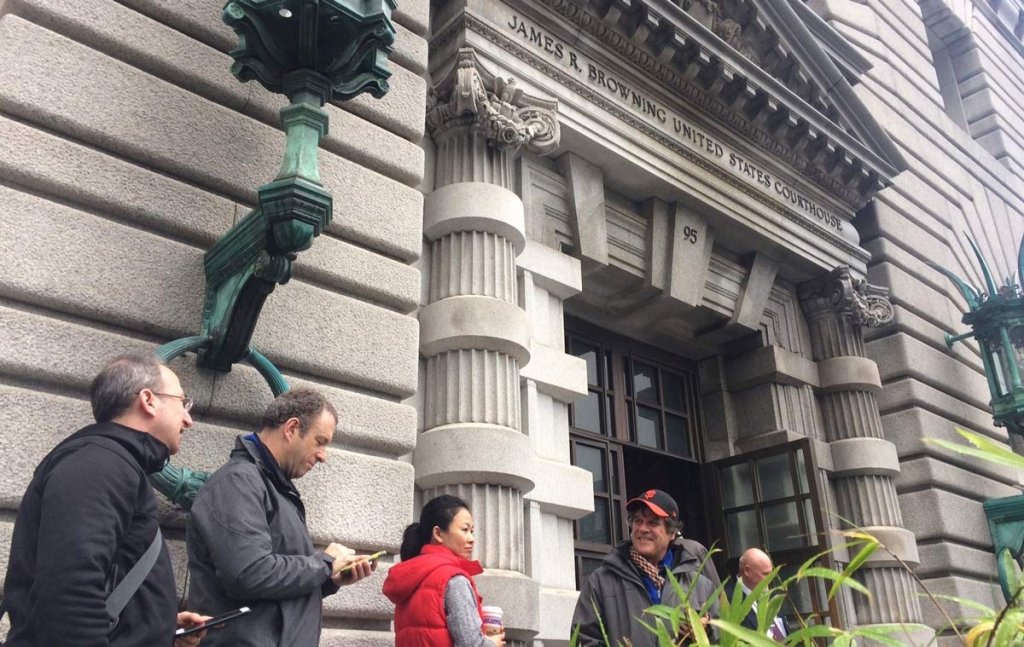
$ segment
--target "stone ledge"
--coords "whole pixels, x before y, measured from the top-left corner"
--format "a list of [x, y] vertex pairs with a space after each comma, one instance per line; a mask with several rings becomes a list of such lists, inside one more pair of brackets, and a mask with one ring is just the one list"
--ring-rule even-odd
[[564, 403], [571, 403], [586, 397], [588, 392], [586, 366], [585, 360], [548, 347], [531, 340], [530, 347], [531, 362], [520, 369], [521, 381], [532, 380], [536, 383], [538, 391]]
[[867, 475], [898, 477], [900, 473], [900, 465], [895, 446], [890, 442], [883, 439], [862, 437], [839, 440], [830, 443], [834, 469], [834, 476], [839, 477]]
[[579, 594], [577, 591], [545, 588], [541, 587], [539, 596], [540, 600], [539, 617], [541, 630], [536, 639], [543, 642], [545, 647], [568, 647], [569, 643], [568, 637], [572, 635], [572, 617]]
[[540, 585], [532, 579], [518, 572], [494, 569], [489, 569], [474, 578], [479, 593], [483, 600], [483, 605], [493, 605], [502, 607], [507, 640], [531, 640], [539, 629], [540, 608]]
[[473, 423], [461, 423], [434, 428], [419, 435], [413, 457], [417, 487], [424, 489], [446, 485], [478, 483], [512, 487], [525, 494], [534, 488], [536, 468], [532, 444], [529, 437], [517, 431], [502, 426]]
[[821, 360], [817, 362], [821, 391], [826, 394], [847, 391], [865, 391], [876, 394], [881, 391], [881, 382], [877, 365], [873, 360], [860, 357], [847, 356]]
[[[230, 73], [231, 57], [124, 6], [110, 0], [99, 0], [89, 3], [89, 9], [73, 0], [19, 0], [12, 13], [83, 43], [94, 49], [230, 108], [251, 114], [255, 104], [267, 108], [259, 112], [263, 121], [276, 128], [279, 123], [278, 109], [287, 103], [283, 97], [266, 92], [260, 93], [235, 79]], [[417, 145], [378, 126], [337, 108], [329, 107], [333, 129], [345, 136], [328, 135], [323, 146], [414, 187], [423, 176], [423, 156]], [[219, 5], [209, 14], [213, 20], [222, 24]], [[402, 149], [402, 154], [395, 154], [395, 149]]]
[[535, 285], [544, 289], [559, 299], [564, 300], [582, 292], [582, 273], [579, 259], [567, 255], [533, 240], [526, 240], [525, 248], [517, 259], [517, 267], [532, 274]]
[[534, 488], [525, 499], [539, 504], [542, 512], [553, 514], [559, 517], [572, 520], [579, 519], [594, 511], [593, 488], [593, 475], [585, 469], [536, 457], [534, 477], [536, 483]]
[[[0, 69], [0, 109], [21, 118], [197, 184], [217, 190], [251, 204], [256, 202], [255, 190], [275, 175], [285, 142], [281, 131], [202, 98], [15, 16], [8, 14], [0, 24], [0, 58], [6, 62]], [[334, 194], [336, 211], [330, 230], [352, 240], [407, 261], [418, 257], [421, 247], [422, 195], [417, 191], [326, 151], [320, 151], [323, 185]]]
[[[920, 560], [915, 535], [910, 531], [903, 528], [884, 526], [869, 526], [860, 529], [864, 532], [873, 536], [900, 559], [913, 568], [920, 564]], [[865, 563], [865, 568], [900, 567], [899, 561], [883, 549], [879, 548], [868, 559]]]
[[810, 385], [819, 386], [819, 371], [814, 362], [798, 354], [773, 345], [761, 348], [753, 352], [734, 359], [727, 360], [724, 367], [727, 389], [731, 392], [737, 392], [763, 384], [774, 383], [796, 386]]
[[428, 358], [449, 351], [464, 349], [487, 350], [502, 353], [514, 357], [522, 368], [530, 362], [530, 351], [529, 328], [525, 312], [515, 304], [491, 297], [475, 296], [459, 296], [442, 299], [426, 306], [419, 311], [420, 331], [420, 352]]
[[479, 182], [459, 182], [439, 188], [424, 198], [423, 234], [430, 240], [437, 240], [456, 232], [480, 231], [494, 234], [511, 242], [515, 248], [517, 255], [523, 252], [525, 245], [525, 228], [524, 209], [521, 199], [513, 192], [500, 186]]
[[[350, 630], [323, 628], [319, 647], [394, 647], [395, 634], [389, 632], [383, 632], [359, 630]], [[344, 595], [343, 591], [335, 595]]]

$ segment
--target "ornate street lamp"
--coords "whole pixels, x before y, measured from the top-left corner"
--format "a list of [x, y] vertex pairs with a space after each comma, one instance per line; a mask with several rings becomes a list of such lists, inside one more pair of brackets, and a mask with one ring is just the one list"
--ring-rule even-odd
[[[970, 332], [955, 336], [945, 335], [946, 343], [950, 348], [958, 341], [973, 337], [978, 341], [992, 398], [990, 402], [996, 427], [1004, 427], [1011, 433], [1024, 436], [1024, 387], [1021, 377], [1024, 372], [1024, 292], [1011, 276], [998, 288], [991, 272], [974, 241], [968, 238], [979, 263], [987, 290], [983, 292], [968, 284], [946, 269], [933, 263], [927, 264], [949, 278], [960, 289], [970, 308], [962, 317], [962, 322], [972, 327]], [[1018, 276], [1024, 276], [1024, 240], [1022, 240], [1018, 261]]]
[[[235, 60], [230, 71], [242, 82], [256, 81], [272, 92], [286, 95], [291, 103], [279, 111], [287, 140], [279, 172], [274, 180], [258, 189], [259, 206], [238, 222], [204, 255], [206, 290], [200, 334], [163, 344], [156, 352], [166, 361], [193, 350], [200, 366], [227, 373], [239, 360], [252, 364], [267, 381], [275, 397], [289, 388], [276, 366], [249, 345], [265, 300], [277, 285], [290, 281], [293, 262], [331, 222], [333, 211], [332, 195], [321, 185], [318, 164], [319, 142], [328, 132], [328, 114], [322, 107], [329, 100], [347, 100], [366, 92], [379, 99], [388, 91], [388, 59], [396, 33], [390, 17], [396, 6], [394, 0], [229, 0], [221, 17], [238, 34], [238, 45], [229, 53]], [[168, 466], [152, 478], [154, 486], [173, 502], [189, 507], [209, 474]]]
[[[1009, 276], [998, 289], [991, 272], [974, 241], [968, 238], [979, 263], [986, 286], [985, 292], [976, 289], [945, 269], [933, 263], [928, 264], [949, 278], [960, 289], [970, 308], [962, 317], [962, 322], [972, 327], [971, 332], [955, 336], [944, 335], [950, 349], [957, 341], [972, 337], [978, 341], [992, 398], [990, 402], [996, 426], [1004, 427], [1012, 434], [1024, 437], [1024, 387], [1020, 378], [1024, 370], [1024, 293], [1019, 285]], [[993, 543], [1001, 587], [1007, 602], [1018, 603], [1007, 572], [1015, 561], [1018, 569], [1024, 565], [1024, 495], [987, 500], [984, 507]], [[1018, 252], [1018, 279], [1024, 279], [1024, 238]]]

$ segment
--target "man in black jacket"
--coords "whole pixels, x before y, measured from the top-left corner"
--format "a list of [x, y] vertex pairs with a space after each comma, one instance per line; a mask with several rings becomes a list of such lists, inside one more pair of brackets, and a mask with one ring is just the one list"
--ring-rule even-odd
[[[731, 580], [726, 584], [724, 592], [728, 599], [732, 600], [737, 583], [742, 588], [743, 596], [748, 596], [754, 588], [768, 576], [774, 568], [770, 557], [763, 551], [757, 548], [750, 548], [743, 553], [740, 558], [737, 580]], [[784, 617], [776, 616], [766, 630], [767, 636], [781, 643], [789, 633], [789, 627]], [[744, 619], [742, 625], [747, 628], [756, 631], [758, 627], [757, 616], [757, 607], [755, 602], [754, 606]]]
[[[579, 627], [578, 646], [583, 647], [605, 647], [601, 625], [613, 646], [627, 637], [634, 647], [657, 647], [657, 637], [641, 623], [653, 624], [657, 618], [643, 615], [646, 608], [656, 604], [678, 607], [683, 603], [667, 579], [667, 572], [671, 572], [688, 595], [687, 605], [697, 610], [712, 599], [715, 587], [710, 579], [699, 571], [700, 560], [685, 547], [685, 540], [675, 537], [680, 529], [677, 503], [671, 496], [660, 490], [650, 490], [626, 503], [631, 538], [617, 545], [605, 558], [601, 566], [591, 574], [582, 586], [572, 621], [573, 629]], [[709, 617], [718, 617], [718, 605], [715, 599], [708, 609]]]
[[187, 541], [191, 583], [188, 604], [203, 613], [217, 615], [241, 606], [252, 607], [252, 613], [211, 633], [206, 642], [210, 647], [317, 647], [321, 635], [322, 598], [338, 591], [338, 587], [367, 578], [376, 566], [354, 555], [351, 550], [334, 543], [317, 552], [307, 528], [305, 507], [293, 482], [327, 459], [327, 449], [333, 437], [338, 413], [320, 393], [306, 387], [289, 391], [274, 400], [263, 415], [261, 432], [238, 437], [228, 463], [218, 470], [200, 491], [193, 506]]
[[161, 541], [159, 557], [112, 627], [105, 598], [138, 561], [153, 542], [159, 527], [157, 503], [146, 475], [159, 471], [180, 445], [182, 433], [193, 424], [189, 412], [192, 402], [185, 394], [176, 375], [150, 353], [115, 357], [92, 382], [90, 395], [95, 422], [58, 444], [39, 464], [18, 509], [4, 589], [11, 623], [7, 647], [149, 647], [158, 646], [195, 647], [204, 632], [174, 641], [175, 627], [199, 625], [205, 618], [190, 612], [178, 614], [174, 576], [167, 546]]

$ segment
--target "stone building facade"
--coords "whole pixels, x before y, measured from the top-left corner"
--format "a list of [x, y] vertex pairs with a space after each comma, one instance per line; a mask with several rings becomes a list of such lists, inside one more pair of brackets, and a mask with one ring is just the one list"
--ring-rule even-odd
[[[962, 332], [959, 298], [929, 260], [979, 282], [965, 231], [1001, 275], [1011, 275], [1024, 226], [1024, 14], [1017, 1], [693, 0], [405, 0], [393, 15], [397, 32], [389, 94], [327, 106], [331, 131], [321, 144], [321, 181], [334, 194], [334, 222], [295, 265], [295, 279], [270, 295], [252, 342], [291, 382], [323, 388], [342, 415], [329, 461], [300, 482], [315, 540], [397, 553], [402, 530], [426, 498], [448, 491], [469, 500], [477, 522], [480, 593], [503, 608], [512, 644], [566, 645], [579, 581], [624, 532], [623, 502], [652, 486], [670, 491], [682, 505], [687, 535], [724, 548], [719, 569], [730, 570], [743, 548], [758, 543], [787, 565], [838, 544], [842, 518], [869, 528], [933, 590], [996, 605], [1000, 599], [982, 501], [1020, 492], [1020, 475], [943, 452], [926, 438], [956, 439], [956, 425], [1008, 440], [991, 422], [982, 361], [971, 343], [946, 349], [942, 332]], [[0, 279], [0, 405], [9, 418], [0, 435], [0, 568], [5, 568], [13, 515], [35, 464], [58, 440], [88, 421], [87, 383], [105, 357], [196, 333], [203, 304], [202, 253], [256, 203], [256, 188], [271, 179], [285, 143], [277, 118], [283, 99], [229, 75], [234, 34], [220, 22], [221, 0], [0, 0], [0, 248], [9, 268]], [[199, 369], [189, 355], [173, 364], [196, 403], [196, 423], [174, 463], [212, 470], [225, 460], [235, 434], [252, 430], [271, 394], [255, 370], [240, 365], [225, 375]], [[945, 619], [919, 600], [910, 573], [880, 553], [867, 564], [862, 578], [877, 595], [827, 601], [813, 588], [794, 596], [798, 609], [842, 626], [904, 621], [924, 644]], [[327, 601], [323, 645], [392, 645], [391, 608], [379, 591], [383, 573]], [[165, 506], [165, 526], [184, 588], [183, 513]], [[842, 550], [824, 565], [842, 566]]]

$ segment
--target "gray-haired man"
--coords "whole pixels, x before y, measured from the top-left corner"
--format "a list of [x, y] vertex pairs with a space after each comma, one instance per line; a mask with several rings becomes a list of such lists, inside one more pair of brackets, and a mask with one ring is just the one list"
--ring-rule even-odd
[[[90, 398], [96, 423], [83, 428], [56, 446], [38, 466], [18, 509], [4, 591], [11, 621], [7, 647], [106, 647], [148, 647], [173, 643], [175, 627], [199, 624], [204, 618], [192, 613], [178, 614], [174, 575], [166, 543], [156, 537], [159, 527], [157, 503], [146, 475], [159, 471], [170, 456], [179, 450], [182, 436], [191, 425], [191, 399], [186, 396], [176, 375], [153, 354], [131, 354], [112, 359], [92, 382]], [[106, 599], [151, 547], [160, 552], [112, 625]], [[197, 645], [202, 632], [174, 642], [179, 647]]]

